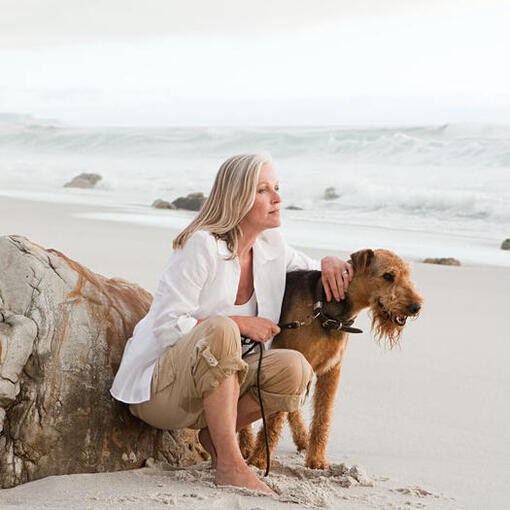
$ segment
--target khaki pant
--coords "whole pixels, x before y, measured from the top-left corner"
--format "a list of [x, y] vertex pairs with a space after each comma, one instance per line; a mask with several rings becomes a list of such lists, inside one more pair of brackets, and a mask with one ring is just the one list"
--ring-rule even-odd
[[[203, 404], [203, 399], [211, 393], [228, 376], [237, 373], [240, 386], [240, 396], [247, 393], [258, 402], [256, 382], [259, 355], [258, 350], [242, 359], [240, 333], [237, 324], [228, 317], [213, 317], [202, 322], [161, 355], [153, 373], [150, 400], [129, 406], [131, 413], [151, 425], [161, 429], [174, 429], [187, 428], [200, 429], [206, 426]], [[285, 349], [264, 350], [260, 378], [263, 403], [266, 415], [279, 411], [296, 411], [307, 397], [313, 374], [313, 370], [302, 354], [297, 351]]]

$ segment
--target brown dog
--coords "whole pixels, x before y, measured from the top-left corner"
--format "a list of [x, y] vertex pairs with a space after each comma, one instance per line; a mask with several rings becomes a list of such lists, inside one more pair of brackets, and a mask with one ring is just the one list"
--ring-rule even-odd
[[[368, 307], [372, 316], [372, 330], [378, 340], [386, 341], [390, 348], [398, 344], [407, 318], [418, 315], [423, 300], [409, 278], [409, 267], [402, 259], [388, 250], [361, 250], [351, 255], [354, 274], [345, 299], [339, 302], [334, 301], [322, 304], [324, 311], [328, 316], [345, 320], [352, 319], [362, 310]], [[349, 333], [335, 329], [324, 329], [319, 320], [309, 319], [305, 325], [296, 329], [282, 330], [274, 339], [272, 348], [296, 349], [302, 353], [311, 365], [317, 377], [314, 396], [314, 414], [309, 435], [300, 411], [289, 413], [288, 418], [295, 444], [299, 450], [307, 449], [305, 467], [326, 469], [328, 465], [325, 454], [332, 415], [332, 409], [339, 381], [341, 366], [348, 341]], [[285, 323], [309, 318], [314, 307], [316, 283], [321, 273], [317, 271], [297, 271], [287, 274], [287, 281], [280, 322]], [[264, 432], [260, 429], [255, 446], [251, 426], [240, 431], [240, 445], [243, 455], [249, 459], [249, 463], [263, 469], [266, 464]], [[278, 412], [267, 417], [269, 446], [271, 453], [277, 443], [286, 412]]]

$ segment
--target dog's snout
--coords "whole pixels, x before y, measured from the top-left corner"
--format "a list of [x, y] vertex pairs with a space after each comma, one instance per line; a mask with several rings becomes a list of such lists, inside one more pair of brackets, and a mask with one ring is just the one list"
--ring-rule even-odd
[[416, 314], [421, 309], [421, 305], [419, 303], [415, 302], [413, 303], [412, 303], [407, 307], [408, 311], [412, 314]]

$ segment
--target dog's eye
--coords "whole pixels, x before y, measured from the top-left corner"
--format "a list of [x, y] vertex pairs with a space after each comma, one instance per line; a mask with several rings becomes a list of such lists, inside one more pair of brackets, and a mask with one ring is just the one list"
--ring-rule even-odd
[[394, 280], [394, 275], [388, 272], [383, 274], [383, 278], [390, 282], [393, 282]]

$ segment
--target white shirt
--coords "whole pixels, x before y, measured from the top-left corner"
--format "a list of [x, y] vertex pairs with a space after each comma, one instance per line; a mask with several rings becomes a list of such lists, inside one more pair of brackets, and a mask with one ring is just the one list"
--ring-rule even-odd
[[[255, 317], [257, 316], [257, 306], [256, 293], [257, 292], [253, 291], [251, 296], [247, 302], [241, 305], [236, 305], [234, 304], [231, 308], [231, 313], [227, 314], [230, 316]], [[243, 355], [250, 350], [252, 350], [250, 345], [242, 345], [242, 353]]]
[[[110, 391], [115, 399], [128, 403], [139, 403], [150, 399], [151, 379], [154, 368], [160, 355], [194, 327], [199, 319], [221, 315], [235, 315], [231, 312], [237, 295], [241, 271], [238, 258], [224, 260], [231, 255], [225, 242], [204, 231], [196, 231], [187, 241], [182, 249], [177, 249], [171, 254], [157, 288], [149, 312], [135, 327], [131, 338], [127, 341], [120, 366]], [[253, 246], [253, 266], [254, 286], [258, 307], [257, 315], [278, 323], [285, 289], [286, 272], [300, 269], [320, 269], [320, 261], [315, 260], [289, 246], [283, 239], [278, 229], [269, 229], [259, 235]], [[265, 343], [267, 349], [271, 340]]]

